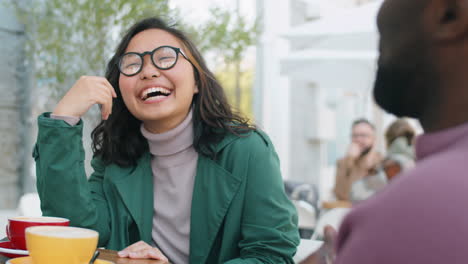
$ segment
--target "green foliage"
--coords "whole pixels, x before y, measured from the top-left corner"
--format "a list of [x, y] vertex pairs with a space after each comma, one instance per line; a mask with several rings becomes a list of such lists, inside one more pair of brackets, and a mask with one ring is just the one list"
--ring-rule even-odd
[[169, 8], [167, 0], [103, 0], [99, 1], [91, 0], [49, 0], [45, 1], [37, 0], [30, 0], [27, 6], [16, 0], [11, 0], [19, 18], [25, 25], [28, 38], [28, 49], [29, 58], [35, 63], [35, 71], [37, 79], [43, 83], [46, 82], [48, 88], [52, 88], [54, 96], [59, 96], [82, 75], [103, 75], [105, 70], [107, 61], [111, 56], [122, 31], [139, 19], [151, 15], [175, 17], [177, 13]]
[[241, 16], [230, 10], [222, 9], [219, 7], [214, 7], [210, 9], [210, 20], [198, 28], [197, 42], [202, 52], [213, 51], [223, 58], [225, 64], [231, 64], [242, 60], [248, 47], [255, 45], [259, 32], [259, 24], [258, 20], [250, 24], [245, 17]]
[[198, 26], [182, 21], [178, 11], [169, 7], [169, 0], [66, 0], [30, 0], [26, 1], [10, 0], [10, 4], [14, 6], [18, 16], [25, 25], [28, 39], [28, 44], [27, 48], [30, 61], [34, 63], [35, 74], [40, 86], [43, 85], [54, 100], [59, 98], [81, 75], [96, 75], [103, 76], [107, 62], [110, 58], [124, 30], [141, 18], [151, 16], [159, 16], [171, 22], [177, 22], [181, 28], [191, 34], [202, 53], [214, 53], [219, 60], [219, 65], [224, 67], [221, 83], [227, 87], [234, 87], [235, 93], [227, 92], [231, 96], [236, 97], [232, 100], [236, 107], [251, 113], [250, 107], [242, 106], [252, 101], [240, 95], [246, 93], [242, 87], [246, 85], [251, 88], [252, 82], [249, 76], [250, 84], [244, 84], [240, 63], [248, 47], [254, 45], [259, 32], [257, 22], [249, 23], [246, 18], [235, 12], [215, 7], [210, 10], [210, 20]]
[[[199, 46], [202, 51], [213, 51], [219, 59], [218, 63], [223, 64], [225, 68], [225, 72], [229, 72], [232, 76], [233, 82], [231, 90], [234, 92], [228, 93], [232, 103], [237, 109], [242, 111], [246, 110], [246, 115], [251, 114], [251, 110], [248, 110], [242, 105], [251, 104], [251, 100], [246, 102], [243, 95], [245, 92], [242, 86], [242, 72], [240, 64], [248, 48], [256, 43], [259, 33], [259, 21], [257, 20], [250, 24], [247, 19], [239, 14], [240, 13], [216, 7], [210, 9], [210, 20], [199, 28], [197, 37]], [[221, 81], [227, 88], [229, 85], [223, 82], [224, 78]], [[249, 82], [250, 91], [253, 82]], [[252, 109], [251, 105], [247, 108]]]
[[[240, 88], [241, 94], [239, 107], [235, 110], [239, 112], [244, 116], [250, 120], [254, 120], [252, 103], [253, 99], [252, 92], [252, 86], [254, 78], [254, 69], [247, 69], [244, 71], [240, 72]], [[232, 67], [227, 67], [223, 69], [225, 70], [215, 72], [217, 79], [222, 83], [229, 101], [231, 104], [235, 104], [234, 100], [236, 99], [235, 93], [236, 93], [236, 79], [235, 69]]]

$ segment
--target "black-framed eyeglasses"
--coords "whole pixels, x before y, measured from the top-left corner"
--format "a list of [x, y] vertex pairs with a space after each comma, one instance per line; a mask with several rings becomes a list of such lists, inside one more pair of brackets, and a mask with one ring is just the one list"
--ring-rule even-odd
[[153, 65], [157, 68], [161, 70], [166, 70], [170, 69], [175, 66], [178, 60], [178, 54], [180, 53], [187, 61], [191, 62], [180, 48], [169, 46], [161, 46], [151, 51], [141, 53], [133, 52], [126, 53], [119, 58], [118, 65], [119, 71], [126, 76], [133, 76], [137, 74], [142, 70], [144, 63], [144, 56], [150, 55]]

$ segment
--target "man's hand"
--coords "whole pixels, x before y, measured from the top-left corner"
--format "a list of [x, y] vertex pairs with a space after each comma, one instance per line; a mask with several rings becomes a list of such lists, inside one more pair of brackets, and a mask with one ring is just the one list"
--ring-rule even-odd
[[361, 147], [356, 143], [353, 142], [349, 145], [346, 156], [353, 158], [351, 159], [356, 159], [361, 155], [362, 151]]
[[324, 227], [324, 239], [325, 237], [324, 243], [321, 248], [309, 256], [299, 264], [333, 264], [336, 256], [335, 246], [337, 237], [337, 232], [332, 226], [328, 225]]
[[336, 252], [335, 247], [338, 233], [337, 232], [334, 227], [330, 226], [332, 225], [326, 225], [324, 229], [324, 237], [325, 253], [326, 263], [328, 264], [332, 264], [334, 261], [336, 257]]
[[158, 248], [152, 247], [143, 241], [139, 241], [139, 242], [133, 244], [123, 250], [118, 252], [119, 257], [124, 257], [136, 259], [155, 259], [164, 261], [168, 262], [168, 259], [162, 253]]

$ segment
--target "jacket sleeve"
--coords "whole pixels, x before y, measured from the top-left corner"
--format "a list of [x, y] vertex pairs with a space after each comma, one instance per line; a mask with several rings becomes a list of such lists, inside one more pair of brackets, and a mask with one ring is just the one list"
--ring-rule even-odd
[[71, 126], [62, 120], [48, 118], [50, 114], [46, 113], [38, 117], [38, 138], [33, 152], [33, 156], [36, 162], [37, 188], [41, 203], [41, 209], [44, 216], [58, 216], [70, 219], [70, 225], [93, 229], [99, 232], [99, 246], [105, 245], [110, 233], [108, 208], [102, 186], [105, 167], [99, 159], [93, 159], [92, 164], [94, 171], [88, 182], [83, 164], [85, 156], [82, 141], [83, 124], [81, 120], [76, 126]]
[[266, 135], [255, 133], [248, 145], [243, 148], [249, 149], [250, 154], [247, 171], [246, 181], [244, 207], [241, 227], [242, 239], [239, 243], [240, 251], [240, 258], [234, 259], [225, 263], [229, 264], [240, 264], [269, 263], [273, 264], [290, 263], [294, 263], [293, 258], [299, 243], [299, 233], [297, 223], [298, 219], [296, 209], [285, 193], [280, 170], [279, 160], [271, 142]]

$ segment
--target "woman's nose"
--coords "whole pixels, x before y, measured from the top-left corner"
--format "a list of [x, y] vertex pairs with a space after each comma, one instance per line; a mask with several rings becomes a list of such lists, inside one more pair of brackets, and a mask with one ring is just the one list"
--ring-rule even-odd
[[161, 74], [160, 70], [154, 65], [149, 55], [147, 55], [143, 58], [143, 62], [142, 69], [140, 75], [141, 75], [141, 79], [150, 79], [152, 78], [159, 77]]

